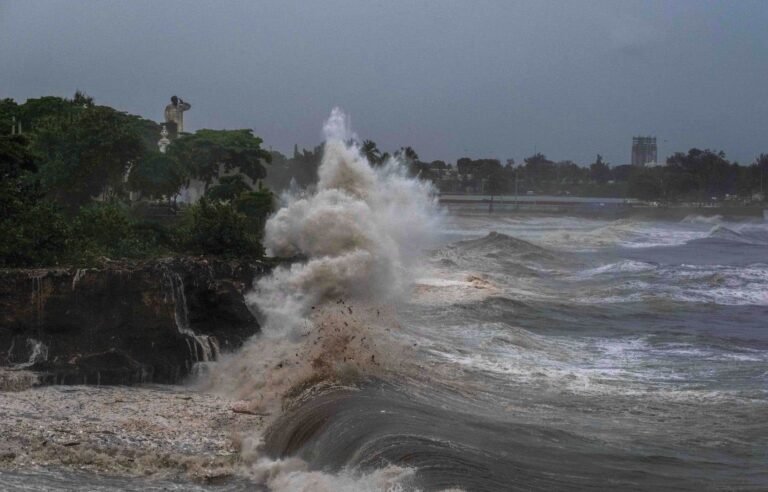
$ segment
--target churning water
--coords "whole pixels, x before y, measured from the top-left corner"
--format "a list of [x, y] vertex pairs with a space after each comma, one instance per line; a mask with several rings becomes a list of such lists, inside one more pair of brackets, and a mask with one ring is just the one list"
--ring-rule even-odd
[[[275, 351], [276, 339], [247, 346], [223, 379], [241, 397], [258, 394], [259, 405], [268, 406], [269, 394], [291, 395], [257, 448], [261, 468], [297, 458], [315, 472], [280, 470], [269, 487], [290, 489], [302, 486], [353, 490], [381, 488], [495, 490], [714, 488], [768, 488], [768, 427], [762, 419], [768, 409], [768, 224], [761, 222], [728, 223], [717, 218], [690, 217], [681, 222], [613, 221], [541, 216], [472, 214], [457, 208], [441, 217], [424, 186], [403, 176], [396, 162], [373, 170], [354, 147], [329, 134], [317, 193], [292, 198], [267, 226], [267, 240], [275, 253], [304, 255], [308, 260], [258, 283], [251, 299], [290, 345], [280, 353], [282, 376], [267, 381], [245, 368]], [[337, 112], [331, 119], [334, 128], [345, 127]], [[245, 373], [250, 377], [237, 381], [229, 375]]]
[[472, 214], [459, 208], [439, 214], [426, 186], [405, 177], [396, 162], [373, 169], [345, 139], [343, 118], [334, 113], [317, 191], [289, 198], [267, 226], [267, 243], [275, 254], [304, 256], [305, 260], [257, 282], [250, 299], [264, 317], [266, 333], [220, 363], [212, 376], [211, 388], [250, 401], [254, 407], [276, 415], [265, 435], [255, 435], [244, 451], [242, 476], [251, 484], [277, 490], [553, 490], [768, 489], [768, 224], [692, 217], [680, 222], [625, 220], [612, 221], [554, 216]]
[[408, 301], [397, 307], [397, 329], [382, 333], [405, 359], [353, 390], [340, 390], [308, 400], [284, 416], [268, 443], [275, 454], [297, 455], [323, 470], [370, 470], [394, 465], [414, 470], [403, 486], [431, 490], [455, 487], [468, 490], [639, 489], [767, 489], [768, 481], [768, 335], [768, 223], [711, 223], [693, 218], [684, 222], [598, 221], [563, 217], [467, 215], [456, 209], [445, 221], [441, 246], [429, 252]]

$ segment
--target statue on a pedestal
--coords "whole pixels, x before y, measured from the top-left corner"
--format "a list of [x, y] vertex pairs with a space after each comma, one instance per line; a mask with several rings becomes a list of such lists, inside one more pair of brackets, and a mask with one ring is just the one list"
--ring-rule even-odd
[[175, 127], [175, 133], [179, 134], [183, 132], [183, 113], [191, 108], [191, 105], [174, 95], [171, 99], [171, 104], [167, 105], [165, 109], [165, 118], [167, 124], [173, 124], [169, 126]]

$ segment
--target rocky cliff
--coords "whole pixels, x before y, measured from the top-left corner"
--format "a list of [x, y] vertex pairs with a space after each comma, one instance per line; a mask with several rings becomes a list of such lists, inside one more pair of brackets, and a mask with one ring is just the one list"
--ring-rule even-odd
[[51, 384], [132, 384], [144, 382], [174, 383], [185, 377], [202, 362], [213, 360], [223, 351], [235, 349], [259, 330], [259, 325], [245, 303], [243, 295], [250, 287], [254, 279], [269, 269], [265, 264], [201, 258], [175, 258], [140, 262], [108, 262], [99, 268], [83, 269], [0, 270], [0, 367], [36, 371], [40, 382]]

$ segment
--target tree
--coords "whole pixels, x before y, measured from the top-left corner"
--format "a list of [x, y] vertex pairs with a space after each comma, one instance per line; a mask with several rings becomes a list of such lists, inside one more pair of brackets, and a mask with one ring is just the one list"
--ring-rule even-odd
[[759, 157], [756, 160], [754, 166], [758, 174], [759, 190], [763, 195], [763, 201], [766, 201], [766, 188], [768, 188], [768, 154], [761, 153]]
[[382, 155], [381, 151], [377, 147], [376, 143], [370, 140], [364, 140], [360, 148], [361, 153], [368, 161], [372, 165], [378, 165], [383, 162]]
[[[431, 176], [429, 165], [420, 161], [417, 153], [411, 146], [405, 146], [407, 147], [402, 147], [394, 153], [394, 157], [404, 164], [412, 176], [420, 176], [424, 179], [429, 179]], [[387, 159], [381, 159], [384, 161]]]
[[216, 130], [202, 129], [191, 135], [184, 135], [175, 140], [169, 148], [169, 155], [180, 162], [188, 171], [188, 175], [204, 182], [206, 187], [222, 172], [239, 171], [255, 181], [262, 179], [266, 176], [266, 170], [261, 162], [271, 162], [271, 154], [261, 147], [262, 139], [254, 135], [250, 129], [232, 130]]
[[624, 164], [626, 165], [621, 165], [611, 168], [611, 175], [613, 180], [620, 181], [627, 181], [631, 178], [632, 173], [636, 168], [630, 164]]
[[245, 215], [248, 219], [248, 230], [256, 236], [261, 238], [266, 221], [269, 216], [274, 210], [275, 198], [270, 190], [259, 183], [259, 188], [255, 191], [249, 191], [241, 193], [234, 199], [234, 205], [237, 210]]
[[409, 146], [402, 147], [397, 151], [395, 152], [394, 156], [402, 160], [407, 163], [419, 161], [419, 157], [415, 150]]
[[563, 183], [576, 184], [581, 180], [584, 173], [582, 168], [572, 161], [568, 160], [561, 161], [556, 164], [556, 173], [558, 180], [558, 184]]
[[75, 104], [71, 101], [64, 98], [49, 96], [44, 97], [29, 99], [23, 104], [18, 107], [17, 118], [22, 125], [23, 131], [27, 132], [35, 129], [41, 124], [47, 121], [57, 121], [62, 123], [69, 122], [85, 108]]
[[63, 258], [65, 253], [68, 230], [64, 217], [53, 203], [48, 202], [43, 198], [33, 174], [36, 169], [32, 156], [28, 150], [28, 139], [21, 134], [11, 136], [0, 136], [0, 267], [23, 267], [58, 264]]
[[508, 181], [507, 176], [503, 169], [499, 167], [498, 169], [494, 169], [489, 173], [488, 178], [487, 192], [491, 195], [500, 195], [505, 193], [508, 188]]
[[0, 99], [0, 135], [9, 135], [12, 131], [12, 127], [15, 125], [18, 114], [18, 106], [14, 100], [9, 98]]
[[29, 150], [29, 138], [25, 135], [20, 135], [0, 135], [0, 177], [3, 182], [14, 180], [20, 177], [25, 173], [33, 173], [37, 171], [37, 166], [34, 161], [34, 157]]
[[[686, 154], [678, 152], [667, 158], [667, 167], [671, 174], [677, 175], [678, 180], [689, 182], [691, 177], [696, 187], [690, 190], [700, 199], [706, 200], [713, 196], [721, 196], [732, 191], [735, 183], [729, 179], [731, 174], [730, 163], [726, 160], [725, 155], [722, 151], [703, 150], [692, 148]], [[683, 179], [682, 175], [688, 175]]]
[[601, 155], [598, 153], [595, 162], [590, 165], [590, 173], [591, 179], [600, 184], [605, 184], [610, 178], [610, 168], [608, 164], [604, 163]]
[[178, 193], [188, 178], [182, 166], [174, 159], [167, 155], [154, 150], [145, 154], [130, 170], [128, 174], [128, 190], [139, 192], [149, 198], [170, 200]]
[[[18, 207], [12, 215], [3, 215], [0, 219], [0, 266], [7, 267], [23, 267], [56, 265], [63, 261], [66, 256], [68, 229], [66, 219], [55, 204], [37, 197], [35, 199], [21, 200]], [[7, 206], [3, 203], [2, 208], [7, 210]]]
[[92, 106], [70, 114], [71, 118], [43, 120], [35, 129], [32, 147], [40, 164], [40, 178], [45, 191], [60, 202], [70, 206], [78, 206], [103, 193], [110, 196], [121, 196], [124, 191], [124, 178], [130, 166], [140, 160], [145, 151], [133, 117], [104, 106]]
[[73, 96], [72, 103], [78, 106], [85, 108], [90, 107], [94, 105], [94, 101], [92, 97], [88, 96], [84, 91], [77, 90]]
[[643, 200], [660, 200], [664, 194], [661, 177], [661, 168], [643, 168], [634, 173], [630, 179], [629, 185], [630, 195]]
[[218, 184], [208, 189], [206, 193], [207, 197], [213, 200], [225, 201], [229, 201], [233, 200], [243, 193], [251, 191], [251, 187], [244, 181], [242, 175], [225, 176], [219, 178]]
[[94, 203], [81, 207], [72, 224], [72, 249], [77, 250], [79, 255], [93, 260], [103, 256], [111, 258], [117, 257], [132, 256], [128, 254], [133, 237], [132, 223], [125, 211], [118, 204], [114, 203]]
[[545, 154], [538, 153], [524, 159], [525, 164], [523, 169], [525, 178], [531, 186], [536, 186], [541, 187], [544, 183], [552, 181], [556, 179], [556, 171], [554, 162], [546, 158]]
[[203, 198], [187, 209], [182, 230], [188, 248], [195, 253], [229, 256], [244, 256], [261, 257], [264, 253], [263, 248], [254, 234], [249, 231], [247, 216], [236, 209], [233, 204], [213, 201]]

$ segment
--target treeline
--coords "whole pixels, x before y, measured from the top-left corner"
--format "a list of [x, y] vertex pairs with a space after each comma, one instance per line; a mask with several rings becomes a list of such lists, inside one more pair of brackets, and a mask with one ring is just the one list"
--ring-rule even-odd
[[745, 166], [727, 160], [724, 153], [708, 150], [691, 149], [686, 153], [675, 153], [667, 159], [666, 165], [640, 169], [630, 177], [630, 189], [633, 197], [646, 200], [673, 202], [677, 201], [698, 202], [708, 202], [714, 199], [719, 200], [729, 196], [751, 201], [765, 201], [764, 186], [768, 185], [765, 181], [768, 176], [768, 154], [761, 154], [752, 164]]
[[[261, 148], [262, 141], [249, 130], [204, 130], [178, 136], [163, 154], [157, 147], [161, 126], [152, 121], [97, 104], [85, 94], [78, 93], [71, 99], [45, 97], [18, 104], [10, 99], [0, 100], [0, 267], [46, 266], [59, 264], [90, 265], [104, 258], [142, 258], [171, 254], [209, 254], [259, 257], [264, 253], [260, 241], [266, 218], [273, 208], [273, 195], [259, 182], [267, 175], [263, 163], [271, 160], [270, 154]], [[200, 184], [205, 197], [180, 212], [176, 202], [179, 193], [194, 181]]]
[[686, 153], [676, 153], [668, 158], [666, 164], [647, 167], [638, 167], [629, 165], [611, 166], [598, 155], [595, 161], [586, 168], [569, 161], [554, 162], [539, 154], [526, 158], [521, 166], [509, 165], [503, 168], [498, 164], [487, 176], [497, 191], [508, 193], [512, 191], [516, 180], [520, 190], [532, 190], [537, 193], [552, 194], [597, 195], [670, 202], [707, 202], [732, 197], [740, 197], [745, 200], [764, 199], [758, 196], [762, 191], [761, 176], [768, 173], [768, 155], [761, 155], [752, 165], [744, 166], [727, 160], [724, 153], [710, 150], [691, 149]]
[[[761, 154], [752, 164], [744, 165], [729, 161], [722, 151], [691, 149], [686, 153], [675, 153], [667, 159], [666, 164], [644, 167], [626, 165], [612, 166], [599, 155], [586, 167], [569, 160], [554, 162], [540, 152], [524, 159], [523, 163], [517, 164], [510, 158], [504, 165], [499, 159], [472, 159], [467, 157], [459, 158], [454, 166], [440, 160], [423, 162], [412, 148], [404, 147], [393, 154], [407, 165], [413, 175], [433, 181], [441, 192], [500, 194], [531, 193], [542, 195], [565, 195], [616, 197], [665, 202], [710, 202], [714, 200], [735, 199], [743, 201], [765, 201], [765, 188], [768, 184], [768, 154]], [[374, 165], [384, 163], [391, 155], [380, 151], [374, 142], [367, 140], [361, 144], [361, 151]]]

